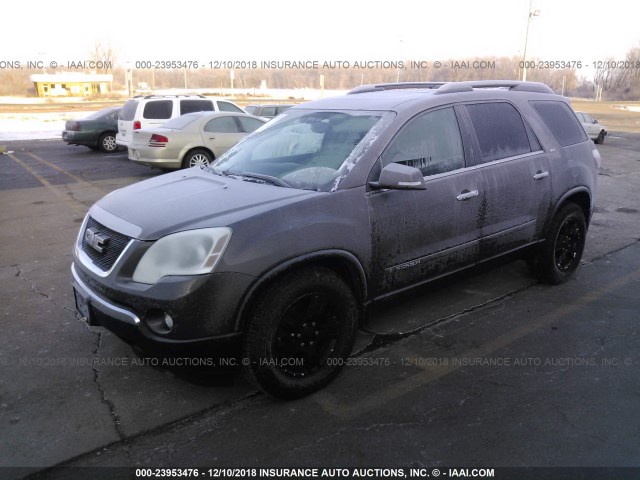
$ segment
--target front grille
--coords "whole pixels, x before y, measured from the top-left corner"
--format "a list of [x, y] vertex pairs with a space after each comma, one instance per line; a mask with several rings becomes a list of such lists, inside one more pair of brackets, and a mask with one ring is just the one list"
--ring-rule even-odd
[[[91, 217], [89, 217], [84, 231], [82, 237], [82, 249], [95, 265], [103, 271], [108, 271], [114, 264], [131, 239], [123, 234], [114, 231], [96, 221]], [[86, 242], [86, 232], [90, 227], [93, 231], [108, 238], [103, 247], [103, 252], [99, 252]]]

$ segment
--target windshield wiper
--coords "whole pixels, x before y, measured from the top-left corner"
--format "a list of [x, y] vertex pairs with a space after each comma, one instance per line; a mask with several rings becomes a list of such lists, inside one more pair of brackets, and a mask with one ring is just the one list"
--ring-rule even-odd
[[204, 166], [203, 169], [216, 175], [223, 176], [228, 176], [227, 172], [216, 168], [210, 165], [206, 166]]
[[[226, 171], [225, 174], [240, 177], [245, 177], [246, 179], [255, 179], [278, 186], [289, 188], [291, 188], [291, 185], [281, 179], [277, 177], [272, 176], [263, 174], [259, 174], [251, 172], [244, 172]], [[253, 180], [246, 180], [251, 181]]]

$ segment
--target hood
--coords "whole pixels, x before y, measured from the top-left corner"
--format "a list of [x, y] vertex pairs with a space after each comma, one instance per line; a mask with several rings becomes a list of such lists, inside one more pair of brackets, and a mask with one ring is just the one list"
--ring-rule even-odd
[[101, 209], [120, 219], [139, 227], [140, 233], [135, 237], [141, 240], [155, 240], [167, 234], [191, 229], [221, 226], [230, 226], [249, 217], [290, 203], [325, 194], [317, 192], [268, 185], [218, 176], [198, 168], [192, 168], [158, 176], [115, 191], [99, 200], [93, 208], [98, 214]]

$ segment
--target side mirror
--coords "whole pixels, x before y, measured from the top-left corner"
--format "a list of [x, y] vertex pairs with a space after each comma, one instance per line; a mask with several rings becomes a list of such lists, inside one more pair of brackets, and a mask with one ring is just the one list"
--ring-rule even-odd
[[599, 122], [595, 119], [593, 119], [592, 122], [593, 124], [597, 124]]
[[422, 173], [419, 169], [396, 163], [390, 163], [382, 169], [380, 176], [379, 181], [375, 182], [368, 182], [372, 188], [380, 189], [411, 190], [425, 190], [426, 187]]

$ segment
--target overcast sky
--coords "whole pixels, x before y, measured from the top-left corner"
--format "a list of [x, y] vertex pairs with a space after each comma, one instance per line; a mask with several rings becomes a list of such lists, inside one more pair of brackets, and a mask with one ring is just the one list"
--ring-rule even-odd
[[[530, 0], [475, 0], [414, 1], [398, 0], [377, 4], [373, 1], [339, 0], [308, 1], [278, 0], [208, 1], [183, 0], [172, 2], [117, 0], [102, 2], [59, 3], [31, 0], [3, 3], [0, 33], [0, 60], [49, 60], [88, 59], [95, 42], [111, 43], [116, 50], [119, 61], [154, 60], [340, 60], [459, 59], [471, 57], [522, 55]], [[533, 0], [533, 10], [541, 10], [531, 23], [527, 56], [547, 60], [576, 60], [591, 62], [609, 57], [623, 59], [629, 48], [640, 43], [640, 2], [633, 0]]]

